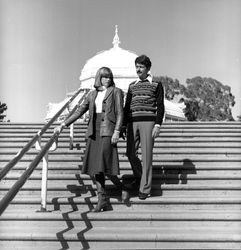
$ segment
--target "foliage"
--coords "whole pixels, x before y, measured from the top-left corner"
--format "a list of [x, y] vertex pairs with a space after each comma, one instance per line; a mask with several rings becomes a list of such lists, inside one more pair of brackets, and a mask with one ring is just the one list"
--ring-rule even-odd
[[152, 78], [155, 82], [162, 83], [163, 86], [165, 90], [165, 98], [168, 100], [173, 100], [174, 98], [178, 96], [179, 98], [180, 99], [183, 94], [185, 90], [185, 86], [181, 85], [177, 79], [173, 80], [172, 78], [165, 76], [156, 76]]
[[7, 110], [7, 105], [5, 103], [1, 103], [0, 101], [0, 122], [1, 122], [5, 119], [3, 118], [7, 115], [2, 114]]
[[186, 117], [188, 121], [195, 121], [197, 120], [200, 108], [197, 101], [195, 100], [185, 100], [184, 102], [186, 106], [184, 110], [185, 117]]
[[210, 78], [195, 77], [191, 79], [187, 79], [186, 83], [187, 85], [184, 94], [186, 98], [185, 100], [186, 102], [191, 101], [195, 101], [198, 103], [199, 109], [197, 117], [197, 120], [202, 121], [212, 121], [219, 120], [217, 121], [226, 120], [232, 121], [234, 120], [232, 116], [231, 109], [235, 104], [234, 97], [231, 93], [231, 89], [229, 86], [225, 85], [214, 79]]
[[180, 84], [177, 79], [173, 80], [172, 78], [165, 76], [159, 76], [157, 77], [153, 77], [154, 81], [162, 83], [165, 89], [165, 98], [172, 101], [177, 102], [184, 101], [186, 107], [184, 111], [186, 118], [190, 121], [220, 121], [227, 120], [232, 121], [234, 120], [232, 116], [231, 107], [233, 107], [235, 103], [234, 99], [235, 99], [231, 92], [231, 88], [228, 86], [223, 84], [216, 80], [211, 78], [201, 77], [200, 76], [189, 79], [186, 80], [186, 86]]

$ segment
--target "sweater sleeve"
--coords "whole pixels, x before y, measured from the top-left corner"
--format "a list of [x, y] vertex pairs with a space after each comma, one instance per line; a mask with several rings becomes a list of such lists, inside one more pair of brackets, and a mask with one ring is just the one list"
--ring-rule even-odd
[[130, 111], [130, 106], [132, 97], [130, 85], [129, 86], [128, 91], [126, 97], [124, 108], [124, 113], [123, 126], [127, 126], [129, 113]]
[[161, 83], [158, 83], [156, 95], [157, 109], [156, 124], [162, 125], [160, 124], [162, 124], [165, 110], [164, 101], [164, 91], [163, 87]]
[[67, 127], [77, 120], [78, 119], [87, 111], [88, 111], [89, 107], [89, 99], [90, 93], [85, 97], [84, 101], [76, 110], [65, 122], [65, 124]]

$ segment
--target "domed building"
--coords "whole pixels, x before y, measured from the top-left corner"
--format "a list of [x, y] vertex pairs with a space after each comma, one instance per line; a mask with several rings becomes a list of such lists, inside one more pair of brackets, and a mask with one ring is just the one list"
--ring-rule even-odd
[[127, 92], [129, 84], [137, 78], [134, 62], [137, 56], [135, 53], [127, 50], [125, 50], [119, 47], [120, 41], [118, 34], [117, 24], [115, 30], [115, 35], [112, 42], [113, 46], [111, 49], [97, 53], [96, 55], [88, 60], [82, 70], [80, 75], [81, 87], [86, 88], [93, 88], [95, 76], [96, 73], [99, 68], [105, 66], [111, 68], [113, 73], [115, 82], [117, 87], [121, 88], [125, 92]]
[[[123, 49], [119, 46], [120, 40], [118, 34], [118, 28], [116, 24], [115, 29], [115, 34], [112, 43], [113, 47], [108, 50], [102, 51], [98, 53], [87, 61], [82, 70], [79, 78], [81, 83], [80, 84], [81, 88], [93, 89], [95, 76], [98, 69], [104, 66], [111, 68], [116, 86], [123, 90], [126, 94], [129, 84], [137, 79], [134, 61], [138, 55], [131, 51]], [[173, 103], [165, 99], [165, 120], [186, 120], [183, 111], [183, 104]], [[59, 103], [49, 103], [47, 113], [45, 120], [49, 120], [63, 105], [72, 95], [74, 93], [69, 93], [66, 99]], [[81, 93], [69, 109], [64, 111], [59, 120], [63, 120], [72, 108], [78, 101], [82, 95]]]

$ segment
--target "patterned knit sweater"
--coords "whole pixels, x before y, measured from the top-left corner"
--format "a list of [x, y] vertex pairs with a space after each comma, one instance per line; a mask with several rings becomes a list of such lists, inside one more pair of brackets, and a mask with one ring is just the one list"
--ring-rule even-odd
[[161, 125], [163, 120], [164, 112], [164, 93], [163, 88], [161, 83], [151, 82], [147, 80], [136, 82], [136, 81], [131, 83], [128, 90], [124, 110], [124, 122], [123, 124], [125, 127], [128, 122], [141, 121], [153, 121], [157, 124]]

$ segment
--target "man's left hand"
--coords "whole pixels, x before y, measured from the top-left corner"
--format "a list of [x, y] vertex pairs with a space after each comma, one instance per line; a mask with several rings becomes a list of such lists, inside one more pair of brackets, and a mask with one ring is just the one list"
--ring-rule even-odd
[[152, 137], [155, 138], [159, 136], [160, 132], [160, 127], [156, 126], [155, 125], [152, 131]]

